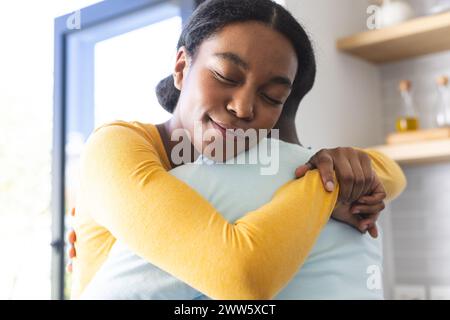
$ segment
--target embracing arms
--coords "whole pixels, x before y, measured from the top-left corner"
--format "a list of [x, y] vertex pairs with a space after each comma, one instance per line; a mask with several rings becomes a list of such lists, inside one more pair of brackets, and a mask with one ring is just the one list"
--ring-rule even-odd
[[218, 299], [264, 299], [273, 297], [289, 280], [306, 258], [321, 229], [328, 219], [335, 205], [339, 189], [338, 185], [330, 194], [323, 189], [318, 170], [310, 171], [301, 179], [290, 182], [279, 189], [270, 203], [246, 215], [234, 223], [229, 223], [205, 200], [192, 189], [165, 171], [151, 142], [135, 128], [119, 125], [112, 125], [100, 128], [88, 141], [82, 160], [80, 201], [95, 221], [109, 231], [116, 238], [124, 242], [137, 254], [211, 297]]
[[97, 130], [88, 141], [82, 158], [80, 194], [79, 199], [96, 222], [108, 230], [116, 238], [127, 244], [135, 253], [214, 299], [267, 299], [273, 297], [290, 279], [305, 259], [323, 226], [327, 222], [336, 202], [338, 188], [330, 194], [323, 189], [317, 171], [308, 172], [304, 178], [290, 182], [277, 191], [270, 203], [246, 215], [234, 223], [229, 223], [203, 198], [187, 185], [165, 171], [151, 142], [134, 129], [120, 125], [110, 125]]

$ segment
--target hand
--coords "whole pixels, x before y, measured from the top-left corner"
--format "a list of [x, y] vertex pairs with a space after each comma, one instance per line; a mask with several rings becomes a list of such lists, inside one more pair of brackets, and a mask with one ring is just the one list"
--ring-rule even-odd
[[[74, 230], [72, 229], [71, 229], [68, 234], [69, 249], [68, 251], [69, 261], [66, 267], [67, 272], [71, 273], [72, 271], [72, 260], [75, 256], [76, 258], [76, 252], [74, 244], [75, 244], [76, 238], [76, 234]], [[75, 214], [75, 208], [72, 208], [71, 211], [71, 215], [74, 216]]]
[[382, 184], [377, 175], [375, 173], [374, 180], [369, 191], [369, 195], [365, 195], [358, 199], [358, 201], [352, 204], [345, 204], [338, 202], [332, 214], [333, 219], [346, 223], [364, 233], [368, 231], [373, 238], [378, 238], [378, 229], [376, 223], [381, 211], [385, 208], [384, 200], [386, 197], [386, 193]]
[[369, 189], [372, 185], [374, 177], [374, 173], [372, 169], [370, 157], [364, 152], [352, 148], [340, 147], [332, 149], [322, 149], [315, 154], [307, 163], [297, 168], [295, 173], [297, 178], [303, 177], [305, 173], [309, 170], [317, 168], [319, 170], [325, 189], [330, 192], [334, 190], [335, 183], [333, 177], [333, 169], [336, 173], [336, 176], [338, 180], [340, 188], [338, 200], [344, 204], [351, 204], [364, 195], [368, 194]]

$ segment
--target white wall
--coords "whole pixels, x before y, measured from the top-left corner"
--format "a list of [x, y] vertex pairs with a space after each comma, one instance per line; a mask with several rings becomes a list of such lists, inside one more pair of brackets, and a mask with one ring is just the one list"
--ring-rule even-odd
[[[413, 285], [424, 290], [426, 299], [435, 299], [439, 297], [433, 294], [433, 288], [445, 286], [447, 292], [445, 297], [450, 299], [450, 163], [403, 166], [408, 182], [408, 187], [402, 195], [392, 204], [391, 225], [393, 235], [391, 244], [393, 273], [391, 295], [396, 285]], [[436, 77], [442, 75], [450, 75], [450, 51], [448, 51], [394, 63], [386, 64], [380, 67], [382, 87], [383, 121], [383, 130], [386, 134], [394, 130], [394, 121], [399, 112], [399, 107], [401, 103], [397, 88], [400, 79], [410, 79], [413, 84], [413, 95], [419, 114], [421, 125], [425, 128], [430, 127], [433, 111], [438, 98], [435, 82]]]
[[366, 16], [367, 2], [359, 0], [341, 0], [337, 1], [323, 0], [285, 0], [287, 8], [300, 22], [311, 36], [315, 46], [318, 65], [318, 71], [315, 85], [300, 106], [296, 121], [300, 140], [303, 145], [317, 148], [343, 146], [356, 146], [365, 147], [382, 143], [383, 139], [382, 133], [381, 100], [379, 75], [377, 67], [338, 52], [335, 48], [337, 39], [366, 29]]
[[[304, 145], [316, 148], [347, 145], [365, 147], [383, 143], [386, 135], [395, 130], [395, 120], [400, 103], [397, 87], [400, 79], [409, 79], [413, 81], [414, 97], [420, 110], [423, 124], [428, 127], [427, 118], [436, 100], [435, 80], [436, 76], [445, 74], [450, 76], [450, 51], [378, 66], [373, 65], [337, 52], [335, 45], [336, 39], [366, 29], [366, 9], [369, 1], [353, 0], [286, 0], [287, 7], [309, 32], [315, 44], [318, 63], [318, 74], [315, 86], [300, 106], [296, 121], [300, 140]], [[382, 221], [385, 255], [384, 274], [386, 298], [395, 298], [394, 292], [397, 285], [413, 285], [424, 289], [426, 298], [436, 298], [432, 293], [433, 287], [445, 286], [447, 300], [450, 293], [450, 197], [450, 167], [448, 163], [403, 167], [409, 185], [404, 193], [383, 212]], [[425, 0], [410, 0], [418, 14], [423, 13]]]
[[[289, 11], [295, 16], [308, 32], [315, 46], [318, 69], [316, 81], [314, 87], [301, 104], [296, 119], [297, 129], [301, 143], [305, 146], [311, 146], [315, 149], [327, 147], [348, 146], [367, 147], [384, 143], [383, 123], [383, 113], [380, 72], [379, 67], [336, 51], [336, 40], [341, 37], [367, 30], [366, 22], [368, 2], [359, 0], [341, 0], [337, 1], [323, 0], [286, 0], [286, 5]], [[384, 285], [386, 298], [391, 298], [392, 286], [394, 282], [395, 272], [392, 244], [391, 222], [389, 217], [382, 216], [381, 221], [383, 231], [384, 255]], [[383, 212], [388, 216], [390, 215], [390, 206]]]

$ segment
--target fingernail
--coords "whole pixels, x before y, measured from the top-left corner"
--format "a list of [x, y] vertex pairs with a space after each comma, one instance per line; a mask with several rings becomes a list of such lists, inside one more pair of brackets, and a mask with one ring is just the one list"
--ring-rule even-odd
[[366, 203], [366, 200], [364, 199], [360, 199], [359, 202], [362, 203]]
[[360, 210], [357, 210], [353, 211], [353, 214], [359, 214], [360, 212]]
[[326, 187], [328, 191], [333, 191], [334, 189], [334, 183], [332, 181], [328, 181], [326, 184]]

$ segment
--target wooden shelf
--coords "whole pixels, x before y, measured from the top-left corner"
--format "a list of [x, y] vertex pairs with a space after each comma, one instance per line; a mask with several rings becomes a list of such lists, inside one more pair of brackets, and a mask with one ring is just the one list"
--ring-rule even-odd
[[433, 140], [399, 144], [377, 146], [370, 148], [382, 152], [401, 164], [420, 164], [446, 161], [450, 161], [450, 139], [441, 139], [439, 140]]
[[385, 63], [442, 51], [450, 50], [450, 12], [418, 18], [407, 21], [398, 25], [377, 30], [360, 33], [344, 38], [337, 40], [337, 48], [342, 51], [374, 63]]

